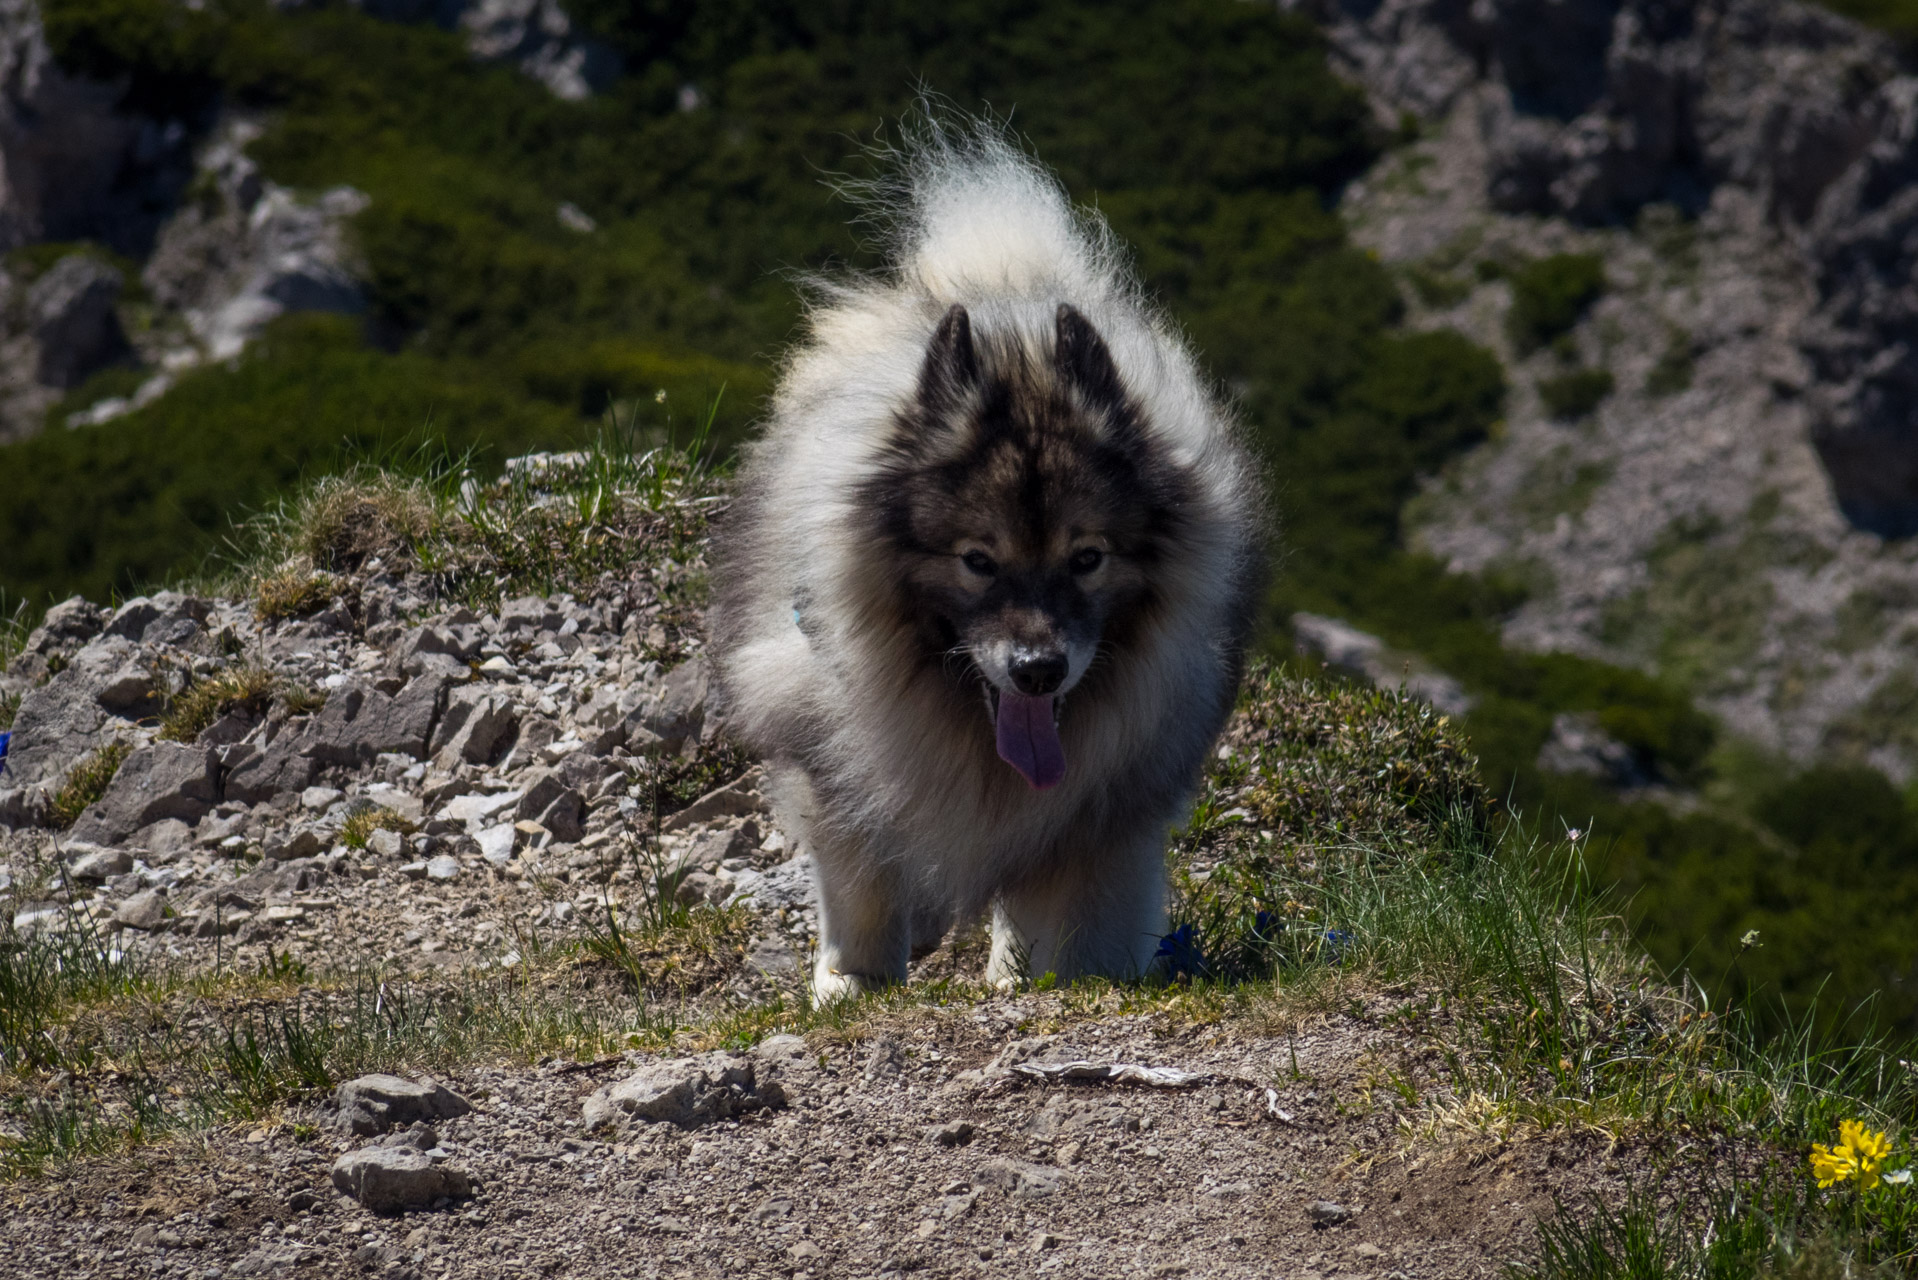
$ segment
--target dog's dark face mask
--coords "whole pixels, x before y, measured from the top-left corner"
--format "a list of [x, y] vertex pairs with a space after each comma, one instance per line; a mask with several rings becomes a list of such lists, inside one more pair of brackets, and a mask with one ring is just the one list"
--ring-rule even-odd
[[903, 557], [905, 602], [926, 640], [928, 656], [983, 686], [984, 710], [1000, 756], [1038, 790], [1062, 781], [1067, 765], [1058, 729], [1067, 696], [1079, 688], [1096, 697], [1095, 659], [1127, 637], [1129, 620], [1149, 606], [1164, 540], [1172, 536], [1183, 483], [1152, 446], [1105, 342], [1077, 309], [1060, 305], [1051, 351], [1042, 359], [1014, 340], [975, 339], [966, 309], [952, 306], [929, 342], [914, 406], [902, 416], [891, 461], [874, 494], [885, 514], [886, 532]]

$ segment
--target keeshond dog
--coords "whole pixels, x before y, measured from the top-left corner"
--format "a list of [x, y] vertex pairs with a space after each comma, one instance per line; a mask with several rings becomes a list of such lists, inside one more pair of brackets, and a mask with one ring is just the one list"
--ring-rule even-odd
[[912, 956], [936, 946], [949, 923], [993, 910], [989, 980], [1044, 974], [1136, 977], [1148, 971], [1166, 927], [1165, 847], [1234, 699], [1259, 581], [1261, 512], [1256, 477], [1228, 415], [1170, 323], [1146, 300], [1102, 219], [1074, 208], [1056, 180], [991, 126], [926, 128], [895, 156], [898, 176], [879, 198], [891, 263], [881, 275], [815, 281], [807, 335], [788, 356], [762, 438], [750, 447], [717, 542], [711, 652], [721, 708], [734, 735], [765, 756], [775, 820], [815, 858], [821, 930], [812, 983], [817, 1004], [905, 978]]

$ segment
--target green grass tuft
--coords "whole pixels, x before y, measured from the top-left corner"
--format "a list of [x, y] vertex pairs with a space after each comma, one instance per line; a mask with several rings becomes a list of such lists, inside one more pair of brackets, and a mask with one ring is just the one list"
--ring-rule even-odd
[[91, 752], [71, 768], [53, 798], [51, 812], [54, 825], [61, 830], [72, 826], [84, 810], [104, 794], [120, 766], [132, 750], [131, 744], [123, 740], [116, 740]]

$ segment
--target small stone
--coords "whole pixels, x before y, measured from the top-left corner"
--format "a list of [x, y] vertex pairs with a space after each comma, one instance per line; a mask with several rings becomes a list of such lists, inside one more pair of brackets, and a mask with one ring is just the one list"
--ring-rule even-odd
[[319, 832], [313, 826], [303, 826], [264, 841], [262, 848], [263, 856], [270, 861], [291, 861], [315, 856], [324, 850], [325, 844]]
[[389, 859], [401, 856], [404, 848], [404, 840], [399, 832], [382, 828], [371, 833], [367, 840], [367, 848], [370, 853]]
[[428, 872], [428, 863], [423, 860], [402, 864], [398, 869], [399, 873], [407, 879], [417, 881], [426, 879]]
[[392, 1213], [427, 1207], [442, 1198], [464, 1198], [472, 1191], [468, 1172], [450, 1164], [435, 1162], [427, 1152], [411, 1146], [375, 1146], [339, 1156], [332, 1168], [332, 1180], [336, 1188], [376, 1213]]
[[629, 1119], [669, 1123], [686, 1128], [755, 1112], [764, 1108], [783, 1109], [788, 1103], [783, 1087], [775, 1081], [759, 1079], [754, 1060], [722, 1052], [658, 1062], [617, 1083], [595, 1092], [582, 1106], [582, 1119], [588, 1131]]
[[112, 877], [124, 874], [132, 870], [134, 860], [126, 850], [97, 848], [90, 846], [75, 845], [69, 847], [79, 854], [68, 863], [68, 875], [75, 880], [92, 883], [100, 883]]
[[457, 859], [449, 855], [440, 855], [428, 860], [425, 865], [425, 878], [437, 881], [451, 881], [459, 875], [460, 865]]
[[1385, 1251], [1379, 1246], [1369, 1242], [1362, 1242], [1355, 1247], [1354, 1252], [1358, 1257], [1369, 1259], [1378, 1259], [1384, 1257]]
[[499, 866], [509, 863], [513, 858], [517, 833], [513, 824], [505, 823], [483, 829], [475, 838], [483, 857], [491, 864]]
[[515, 673], [517, 669], [513, 663], [503, 655], [496, 654], [479, 664], [477, 670], [484, 675], [499, 677], [509, 676]]
[[1059, 1242], [1057, 1237], [1051, 1233], [1043, 1230], [1032, 1232], [1029, 1243], [1031, 1251], [1037, 1253], [1057, 1248]]
[[703, 871], [695, 871], [681, 877], [674, 894], [679, 903], [686, 906], [696, 906], [725, 896], [730, 890], [712, 875]]
[[124, 901], [114, 913], [113, 923], [121, 927], [147, 931], [159, 928], [165, 923], [167, 904], [165, 896], [158, 891], [149, 889], [135, 894]]
[[751, 1217], [755, 1222], [790, 1217], [793, 1205], [790, 1199], [776, 1198], [767, 1200], [752, 1212]]
[[323, 786], [310, 786], [301, 793], [301, 804], [303, 808], [317, 812], [324, 812], [343, 797], [343, 793], [335, 788]]
[[802, 1240], [791, 1246], [787, 1251], [788, 1256], [795, 1262], [809, 1262], [818, 1260], [824, 1257], [823, 1251], [813, 1242]]
[[976, 1130], [970, 1122], [955, 1120], [933, 1128], [928, 1133], [929, 1139], [942, 1147], [955, 1147], [965, 1145], [973, 1140]]
[[1337, 1226], [1351, 1221], [1358, 1215], [1355, 1210], [1331, 1201], [1320, 1200], [1312, 1203], [1308, 1209], [1308, 1216], [1314, 1224], [1322, 1226]]

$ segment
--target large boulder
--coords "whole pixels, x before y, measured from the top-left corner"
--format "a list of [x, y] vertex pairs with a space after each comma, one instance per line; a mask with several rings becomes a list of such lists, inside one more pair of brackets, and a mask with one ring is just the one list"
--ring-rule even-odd
[[101, 636], [75, 654], [68, 665], [45, 684], [25, 692], [17, 709], [8, 759], [8, 781], [15, 786], [55, 781], [78, 760], [109, 737], [107, 731], [117, 719], [135, 719], [155, 713], [159, 707], [153, 674], [141, 660], [136, 646], [123, 636]]
[[472, 1107], [462, 1096], [433, 1081], [416, 1082], [388, 1074], [369, 1074], [343, 1083], [334, 1093], [331, 1104], [336, 1108], [335, 1125], [346, 1132], [363, 1136], [379, 1134], [418, 1122], [450, 1119], [470, 1113]]
[[72, 829], [72, 839], [106, 846], [123, 843], [143, 828], [167, 818], [195, 824], [219, 799], [215, 757], [209, 749], [173, 742], [158, 742], [130, 753], [99, 800], [84, 811]]
[[451, 769], [462, 763], [489, 764], [497, 762], [511, 745], [519, 724], [518, 711], [510, 698], [477, 685], [453, 688], [429, 745], [433, 758], [442, 768]]
[[306, 754], [323, 763], [344, 766], [364, 765], [381, 753], [400, 753], [423, 759], [449, 682], [443, 675], [429, 674], [414, 679], [394, 698], [362, 683], [352, 681], [332, 692], [311, 730]]

